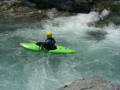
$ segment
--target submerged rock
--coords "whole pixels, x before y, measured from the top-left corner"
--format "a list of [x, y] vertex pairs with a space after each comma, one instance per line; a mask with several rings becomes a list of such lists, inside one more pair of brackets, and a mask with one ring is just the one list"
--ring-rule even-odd
[[100, 80], [78, 80], [80, 81], [76, 81], [69, 85], [65, 85], [65, 87], [58, 89], [61, 90], [120, 90], [120, 86], [116, 85], [113, 85], [110, 81]]
[[98, 30], [96, 31], [88, 31], [87, 33], [87, 37], [86, 38], [90, 40], [100, 41], [105, 39], [107, 34], [107, 32], [102, 30]]

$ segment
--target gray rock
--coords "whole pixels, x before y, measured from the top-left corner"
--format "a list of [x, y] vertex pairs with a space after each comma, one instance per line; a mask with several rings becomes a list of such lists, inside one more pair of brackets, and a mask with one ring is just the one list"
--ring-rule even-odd
[[93, 5], [93, 0], [27, 0], [27, 1], [35, 3], [37, 6], [37, 7], [42, 8], [57, 8], [59, 10], [64, 10], [74, 12], [89, 12], [91, 9]]
[[58, 89], [61, 90], [120, 90], [120, 87], [116, 85], [113, 85], [110, 81], [100, 80], [78, 80], [80, 81], [76, 81], [71, 84], [67, 86], [67, 84], [65, 87]]

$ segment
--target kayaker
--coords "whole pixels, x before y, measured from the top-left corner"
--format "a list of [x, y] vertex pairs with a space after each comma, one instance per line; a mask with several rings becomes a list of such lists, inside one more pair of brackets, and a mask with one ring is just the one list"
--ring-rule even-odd
[[37, 42], [36, 44], [39, 46], [48, 50], [55, 50], [57, 48], [55, 44], [56, 42], [52, 35], [52, 32], [48, 32], [46, 33], [47, 39], [43, 42]]

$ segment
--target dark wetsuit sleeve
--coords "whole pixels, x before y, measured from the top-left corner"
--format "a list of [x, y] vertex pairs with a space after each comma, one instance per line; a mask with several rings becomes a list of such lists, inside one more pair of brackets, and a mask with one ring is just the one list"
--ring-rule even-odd
[[56, 43], [55, 39], [53, 39], [54, 41], [54, 43]]
[[44, 42], [37, 42], [36, 45], [40, 46], [44, 44]]
[[52, 39], [55, 44], [56, 42], [54, 38], [53, 37]]

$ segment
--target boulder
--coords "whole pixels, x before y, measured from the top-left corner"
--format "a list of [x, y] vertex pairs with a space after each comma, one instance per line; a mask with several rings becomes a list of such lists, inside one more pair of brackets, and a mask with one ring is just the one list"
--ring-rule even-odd
[[77, 81], [76, 81], [69, 85], [65, 85], [63, 88], [57, 89], [60, 90], [120, 90], [120, 86], [116, 85], [113, 85], [110, 81], [102, 80], [79, 80]]
[[63, 10], [73, 12], [87, 12], [85, 13], [90, 12], [90, 11], [93, 6], [93, 0], [27, 0], [28, 3], [28, 1], [35, 4], [37, 4], [35, 5], [39, 8], [45, 9], [46, 8], [57, 8], [59, 10]]

